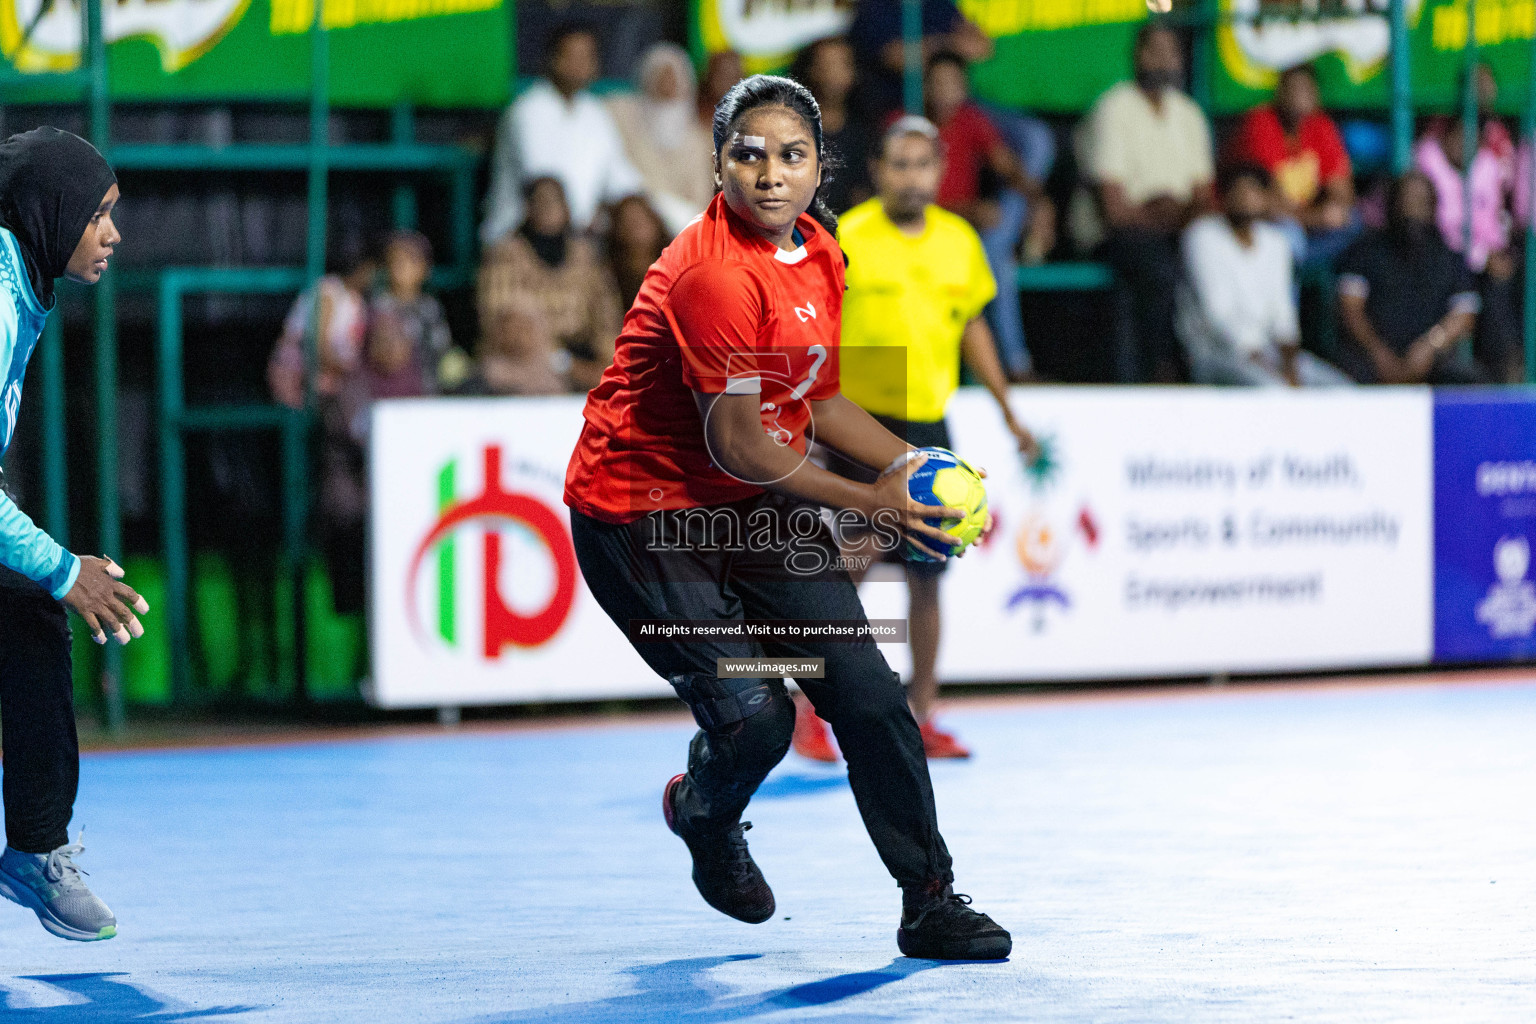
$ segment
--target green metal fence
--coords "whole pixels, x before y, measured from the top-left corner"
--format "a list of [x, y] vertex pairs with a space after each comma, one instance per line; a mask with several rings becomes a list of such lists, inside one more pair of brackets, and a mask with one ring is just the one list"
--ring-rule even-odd
[[[97, 423], [117, 423], [116, 288], [150, 288], [158, 292], [158, 430], [166, 591], [164, 618], [170, 637], [172, 696], [178, 701], [191, 697], [190, 570], [185, 477], [186, 434], [272, 429], [282, 437], [282, 578], [288, 598], [277, 633], [290, 638], [289, 660], [298, 700], [305, 699], [305, 578], [308, 561], [307, 527], [310, 505], [308, 445], [314, 422], [314, 381], [311, 375], [307, 408], [295, 411], [272, 405], [187, 408], [182, 398], [183, 296], [197, 291], [235, 294], [300, 292], [324, 273], [328, 177], [335, 170], [442, 179], [449, 189], [450, 263], [433, 271], [435, 286], [460, 287], [472, 279], [474, 262], [474, 184], [479, 156], [459, 147], [426, 145], [413, 141], [413, 112], [404, 104], [393, 111], [391, 143], [329, 146], [328, 37], [322, 26], [323, 4], [317, 3], [310, 38], [309, 140], [301, 144], [163, 145], [112, 144], [111, 107], [100, 0], [87, 0], [82, 9], [84, 43], [80, 70], [46, 76], [49, 84], [74, 89], [89, 108], [90, 138], [118, 170], [175, 170], [221, 173], [287, 170], [307, 173], [306, 265], [258, 268], [173, 267], [146, 273], [111, 272], [94, 288], [94, 366]], [[61, 317], [51, 317], [40, 351], [39, 383], [43, 396], [43, 461], [44, 519], [54, 536], [67, 543], [69, 532], [64, 368]], [[115, 431], [103, 427], [96, 445], [98, 544], [102, 551], [121, 554], [122, 533]], [[110, 644], [101, 651], [99, 689], [109, 729], [119, 729], [124, 721], [120, 651]], [[415, 225], [415, 186], [401, 182], [394, 196], [395, 222], [402, 226]], [[40, 78], [4, 70], [0, 82], [12, 87]], [[315, 364], [314, 316], [306, 340], [310, 366]]]
[[[185, 439], [188, 434], [227, 431], [276, 431], [283, 440], [283, 576], [291, 663], [296, 695], [304, 700], [305, 646], [304, 600], [309, 505], [308, 446], [313, 424], [313, 379], [308, 409], [292, 411], [269, 405], [187, 408], [182, 397], [182, 299], [190, 293], [292, 293], [312, 284], [323, 274], [329, 173], [353, 171], [445, 178], [450, 192], [451, 263], [433, 274], [438, 286], [460, 286], [472, 279], [474, 256], [474, 179], [478, 157], [463, 150], [413, 142], [412, 111], [405, 105], [393, 110], [391, 143], [330, 147], [327, 139], [329, 47], [318, 2], [310, 35], [311, 86], [308, 142], [290, 145], [112, 145], [111, 105], [99, 0], [86, 0], [82, 10], [84, 41], [81, 69], [48, 76], [49, 83], [75, 89], [88, 108], [91, 140], [123, 170], [183, 170], [216, 173], [285, 170], [307, 173], [306, 261], [303, 267], [231, 268], [175, 267], [144, 274], [110, 273], [93, 289], [96, 422], [105, 425], [117, 422], [116, 294], [118, 287], [154, 289], [158, 295], [158, 427], [167, 597], [164, 620], [172, 642], [172, 694], [183, 701], [191, 695], [190, 552], [186, 525]], [[64, 365], [60, 317], [52, 317], [40, 349], [38, 372], [43, 399], [43, 519], [57, 539], [69, 541]], [[1390, 0], [1393, 169], [1401, 172], [1410, 162], [1413, 122], [1405, 0]], [[96, 446], [98, 545], [104, 552], [120, 553], [122, 537], [116, 442], [112, 429], [101, 429]], [[1199, 0], [1171, 20], [1197, 32], [1191, 86], [1196, 99], [1209, 104], [1212, 69], [1211, 32], [1223, 17], [1212, 0]], [[1018, 286], [1035, 290], [1098, 289], [1111, 283], [1105, 267], [1078, 263], [1023, 268]], [[906, 105], [921, 108], [920, 0], [902, 0], [907, 45]], [[111, 645], [102, 650], [99, 688], [109, 729], [122, 726], [121, 652]], [[1528, 380], [1536, 381], [1536, 274], [1526, 273], [1524, 329]], [[396, 224], [413, 225], [417, 208], [412, 185], [401, 183], [393, 197]], [[1536, 43], [1533, 39], [1529, 98], [1524, 119], [1526, 140], [1536, 137]], [[1475, 84], [1469, 72], [1462, 113], [1475, 133]], [[1470, 11], [1465, 64], [1470, 72], [1478, 50]], [[37, 80], [0, 69], [0, 85]], [[1536, 252], [1536, 226], [1526, 226], [1526, 253]], [[307, 344], [312, 366], [316, 343], [313, 316]]]

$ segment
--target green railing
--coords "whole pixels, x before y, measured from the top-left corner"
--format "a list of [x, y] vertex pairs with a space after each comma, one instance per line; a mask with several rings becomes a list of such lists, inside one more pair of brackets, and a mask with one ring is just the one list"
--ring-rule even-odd
[[[167, 623], [176, 637], [175, 693], [183, 697], [190, 686], [184, 440], [187, 433], [233, 430], [276, 430], [284, 436], [284, 566], [292, 591], [292, 666], [302, 700], [304, 638], [300, 584], [308, 509], [308, 439], [313, 414], [260, 406], [185, 408], [181, 383], [182, 296], [198, 291], [295, 292], [319, 278], [324, 266], [328, 181], [331, 171], [447, 176], [452, 226], [451, 264], [434, 272], [434, 284], [459, 287], [473, 278], [475, 156], [454, 148], [415, 144], [409, 106], [394, 109], [390, 144], [329, 147], [327, 135], [329, 48], [319, 2], [310, 35], [311, 83], [308, 142], [290, 145], [111, 145], [111, 103], [99, 0], [88, 0], [80, 7], [85, 41], [79, 70], [46, 76], [47, 85], [70, 90], [88, 105], [91, 140], [122, 170], [184, 170], [220, 172], [283, 170], [307, 174], [306, 260], [303, 268], [181, 268], [135, 275], [113, 270], [94, 290], [94, 365], [97, 422], [103, 425], [95, 445], [99, 551], [120, 553], [122, 540], [116, 440], [109, 426], [117, 421], [116, 290], [121, 285], [159, 290], [161, 483], [169, 495], [162, 538], [173, 597], [166, 605]], [[59, 317], [52, 317], [41, 347], [38, 370], [44, 405], [43, 514], [49, 530], [62, 540], [69, 538], [63, 350]], [[1391, 119], [1395, 170], [1409, 165], [1413, 126], [1405, 0], [1391, 0]], [[1026, 290], [1094, 290], [1113, 283], [1107, 267], [1073, 262], [1022, 268], [1016, 284]], [[1213, 0], [1201, 0], [1175, 20], [1198, 33], [1191, 85], [1196, 98], [1208, 102], [1214, 63], [1210, 32], [1223, 19]], [[109, 728], [121, 727], [120, 651], [110, 645], [102, 651], [100, 691]], [[919, 0], [903, 0], [908, 59], [905, 98], [909, 106], [920, 99]], [[1527, 273], [1525, 333], [1527, 376], [1536, 380], [1536, 274]], [[403, 182], [394, 194], [395, 223], [408, 226], [416, 221], [416, 192]], [[1532, 41], [1531, 94], [1524, 117], [1526, 139], [1536, 137], [1536, 40]], [[0, 84], [35, 83], [44, 77], [18, 74], [0, 69]], [[1466, 66], [1476, 60], [1475, 32], [1469, 23]], [[1536, 252], [1536, 227], [1527, 226], [1527, 253]], [[306, 340], [313, 366], [313, 331]]]
[[185, 435], [190, 432], [278, 430], [282, 437], [283, 579], [295, 598], [290, 604], [286, 635], [292, 637], [296, 650], [278, 655], [295, 667], [296, 693], [304, 693], [302, 573], [306, 562], [306, 530], [308, 511], [308, 438], [312, 417], [308, 411], [277, 406], [220, 406], [187, 409], [184, 402], [183, 365], [184, 340], [182, 306], [185, 295], [198, 292], [286, 294], [304, 288], [309, 277], [303, 268], [172, 268], [159, 274], [158, 423], [160, 500], [166, 588], [165, 619], [171, 649], [171, 691], [173, 701], [185, 700], [191, 691], [190, 580], [191, 555], [187, 526]]
[[[185, 437], [192, 432], [275, 430], [283, 437], [283, 573], [288, 593], [289, 661], [298, 699], [304, 700], [305, 647], [303, 578], [308, 552], [309, 439], [313, 424], [314, 378], [307, 380], [308, 408], [297, 411], [263, 405], [185, 408], [182, 378], [183, 330], [182, 299], [193, 292], [296, 294], [323, 275], [329, 176], [332, 171], [446, 177], [450, 219], [449, 264], [435, 269], [432, 280], [437, 287], [461, 287], [474, 278], [474, 186], [479, 156], [458, 147], [425, 145], [413, 141], [413, 113], [407, 104], [394, 108], [391, 143], [329, 145], [328, 36], [321, 26], [323, 4], [318, 2], [310, 34], [311, 79], [308, 141], [297, 144], [168, 145], [112, 144], [110, 96], [100, 0], [88, 0], [81, 8], [83, 41], [80, 69], [51, 75], [21, 75], [4, 68], [0, 79], [13, 97], [19, 84], [71, 91], [89, 104], [91, 140], [120, 172], [177, 170], [222, 173], [287, 170], [307, 174], [306, 260], [303, 268], [178, 267], [163, 271], [111, 272], [94, 288], [94, 367], [97, 421], [101, 426], [96, 447], [98, 548], [121, 556], [122, 532], [115, 431], [108, 426], [117, 422], [116, 294], [118, 286], [155, 288], [159, 299], [159, 422], [162, 534], [168, 595], [163, 614], [171, 639], [173, 696], [185, 700], [191, 691], [190, 549], [187, 531]], [[44, 405], [43, 451], [44, 518], [50, 531], [64, 543], [69, 535], [64, 367], [61, 317], [51, 317], [41, 346], [38, 370]], [[99, 685], [108, 729], [119, 730], [125, 718], [120, 684], [121, 652], [110, 644], [103, 649]], [[399, 226], [415, 226], [417, 204], [414, 186], [401, 181], [394, 194], [394, 221]], [[315, 316], [305, 340], [310, 366], [315, 366]]]

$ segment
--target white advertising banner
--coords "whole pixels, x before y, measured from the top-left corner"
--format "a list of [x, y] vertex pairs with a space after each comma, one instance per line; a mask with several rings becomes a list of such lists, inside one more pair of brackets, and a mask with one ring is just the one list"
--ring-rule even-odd
[[[945, 632], [939, 672], [944, 681], [1066, 679], [1404, 664], [1428, 661], [1432, 639], [1431, 396], [1426, 390], [1357, 390], [1317, 393], [1194, 389], [1018, 388], [1014, 409], [1048, 444], [1050, 459], [1027, 473], [987, 394], [964, 388], [951, 403], [949, 419], [956, 451], [989, 471], [988, 492], [998, 527], [943, 576]], [[596, 604], [576, 567], [562, 495], [565, 468], [581, 427], [581, 398], [412, 400], [379, 403], [373, 417], [371, 569], [372, 701], [386, 707], [443, 706], [670, 694]], [[870, 617], [904, 618], [905, 588], [877, 569], [861, 590]], [[899, 671], [909, 664], [905, 647], [887, 644], [887, 657]]]
[[566, 465], [581, 430], [583, 397], [527, 399], [400, 400], [377, 403], [372, 414], [371, 485], [372, 494], [370, 623], [373, 667], [371, 701], [383, 707], [457, 706], [671, 694], [671, 687], [652, 672], [592, 598], [576, 566], [563, 487]]
[[[1049, 463], [1027, 474], [989, 396], [967, 388], [953, 399], [948, 417], [956, 451], [988, 471], [989, 502], [998, 524], [984, 544], [953, 563], [942, 584], [945, 630], [938, 675], [944, 680], [1026, 680], [1306, 669], [1425, 662], [1432, 648], [1432, 399], [1428, 390], [1345, 390], [1309, 392], [1226, 389], [1016, 388], [1014, 410], [1047, 444]], [[862, 591], [870, 617], [897, 617], [905, 612], [904, 586], [871, 578]], [[898, 671], [910, 664], [905, 649], [887, 644], [887, 657]]]

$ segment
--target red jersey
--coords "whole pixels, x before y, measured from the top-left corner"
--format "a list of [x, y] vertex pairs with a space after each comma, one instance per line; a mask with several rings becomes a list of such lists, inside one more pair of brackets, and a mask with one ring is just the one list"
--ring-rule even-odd
[[1296, 204], [1304, 207], [1313, 204], [1323, 183], [1351, 175], [1350, 160], [1336, 126], [1326, 113], [1317, 110], [1303, 120], [1294, 136], [1286, 133], [1273, 106], [1266, 105], [1253, 109], [1244, 118], [1231, 148], [1231, 159], [1235, 162], [1255, 162], [1268, 170], [1281, 190]]
[[615, 358], [586, 400], [584, 428], [568, 467], [564, 498], [570, 508], [607, 522], [628, 523], [652, 511], [721, 504], [761, 493], [762, 488], [730, 476], [711, 461], [694, 393], [757, 393], [765, 433], [804, 454], [811, 402], [831, 398], [839, 392], [838, 353], [845, 267], [836, 239], [807, 214], [796, 223], [804, 244], [793, 252], [784, 251], [749, 229], [718, 194], [704, 213], [684, 229], [649, 270], [617, 340]]
[[945, 170], [938, 187], [936, 204], [954, 212], [966, 213], [979, 196], [982, 170], [987, 164], [991, 152], [1003, 143], [1000, 133], [987, 115], [972, 103], [967, 102], [959, 108], [946, 124], [939, 128], [939, 136], [945, 156]]

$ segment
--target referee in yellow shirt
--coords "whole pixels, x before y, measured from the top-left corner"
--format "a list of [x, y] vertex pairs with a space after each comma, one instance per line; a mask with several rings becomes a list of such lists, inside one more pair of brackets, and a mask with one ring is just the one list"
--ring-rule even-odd
[[[943, 414], [958, 384], [961, 359], [996, 398], [1006, 425], [1028, 459], [1037, 454], [1036, 439], [1014, 416], [1008, 404], [1007, 383], [982, 311], [997, 291], [979, 236], [964, 219], [934, 204], [944, 164], [937, 128], [924, 117], [907, 116], [892, 122], [870, 167], [878, 195], [840, 217], [839, 240], [848, 260], [840, 356], [841, 392], [914, 446], [952, 447]], [[939, 578], [947, 562], [904, 562], [909, 592], [909, 634], [913, 667], [908, 694], [929, 757], [969, 757], [969, 751], [930, 721], [930, 712], [937, 693], [936, 664], [940, 634]], [[803, 702], [797, 719], [796, 750], [823, 761], [835, 758], [825, 727]], [[854, 479], [873, 480], [874, 472], [829, 453], [829, 469]]]

